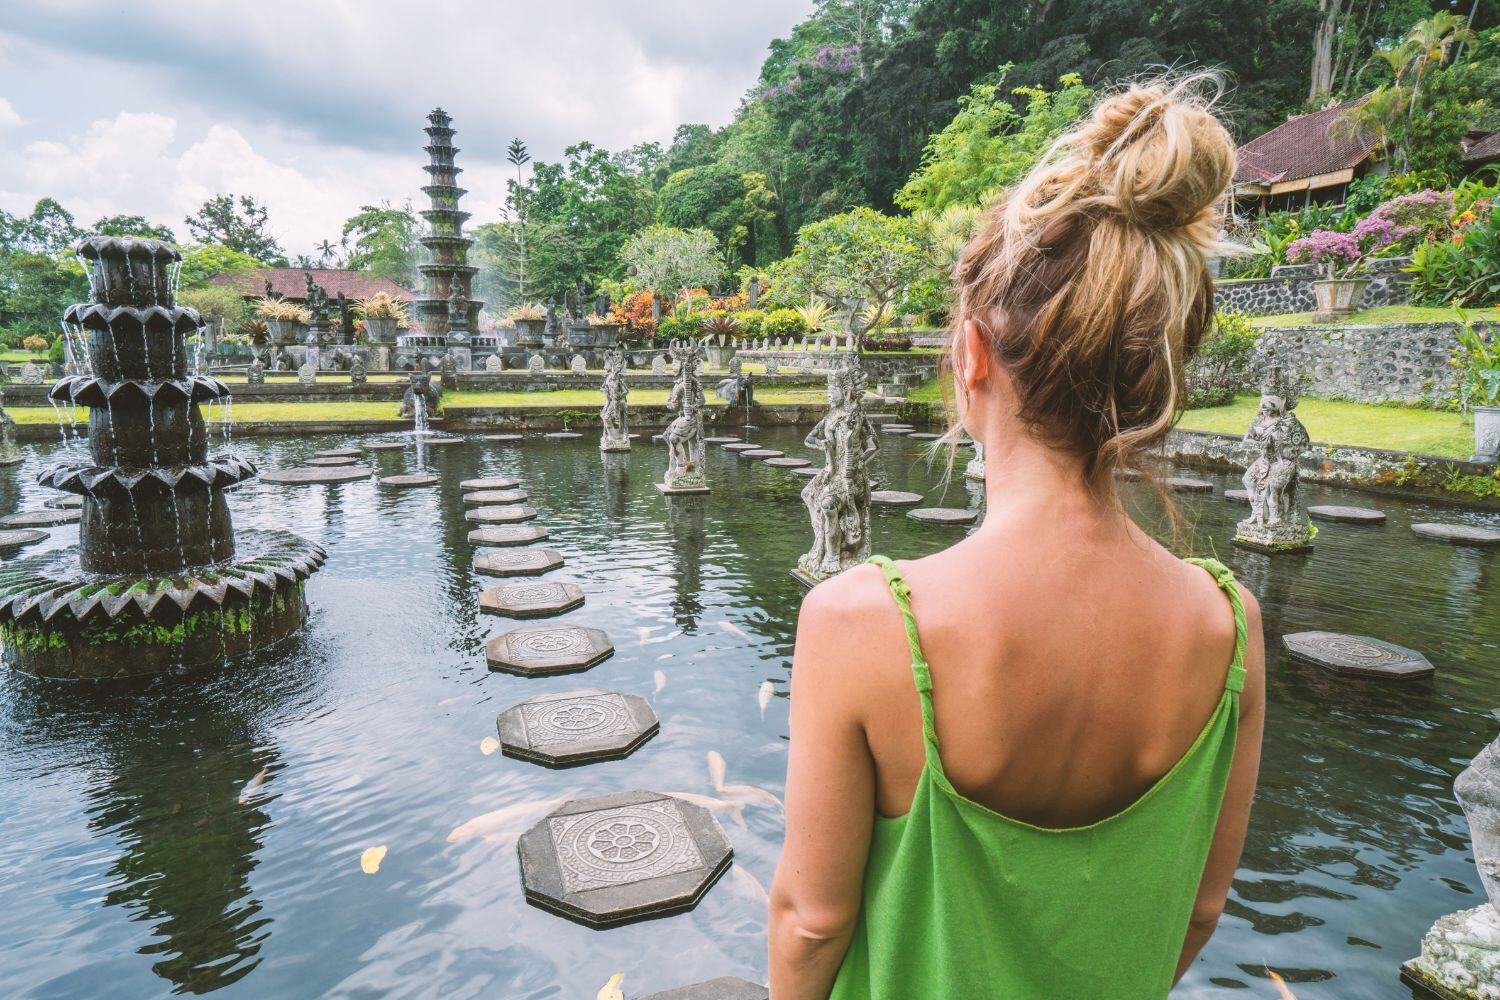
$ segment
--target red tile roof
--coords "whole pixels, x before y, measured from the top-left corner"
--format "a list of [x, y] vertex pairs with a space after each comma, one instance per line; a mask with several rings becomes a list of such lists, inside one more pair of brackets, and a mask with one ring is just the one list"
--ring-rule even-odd
[[1360, 98], [1291, 119], [1240, 147], [1235, 182], [1267, 184], [1310, 177], [1351, 168], [1366, 159], [1377, 146], [1376, 140], [1333, 136], [1331, 126], [1342, 114], [1362, 103], [1366, 98]]
[[324, 268], [263, 268], [249, 272], [219, 275], [209, 279], [211, 283], [242, 288], [247, 295], [264, 295], [266, 281], [270, 281], [272, 290], [285, 298], [301, 301], [306, 293], [306, 275], [310, 274], [314, 283], [323, 288], [332, 301], [341, 292], [350, 300], [367, 299], [380, 292], [408, 301], [415, 297], [412, 292], [389, 279], [360, 271]]
[[1464, 163], [1481, 163], [1490, 160], [1500, 158], [1500, 131], [1495, 131], [1466, 143], [1463, 158]]

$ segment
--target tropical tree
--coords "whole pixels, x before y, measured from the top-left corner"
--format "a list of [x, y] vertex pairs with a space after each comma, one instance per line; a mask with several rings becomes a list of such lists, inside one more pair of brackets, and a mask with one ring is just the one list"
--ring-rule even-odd
[[[266, 266], [265, 262], [238, 251], [214, 244], [180, 248], [183, 257], [179, 277], [182, 288], [191, 288], [205, 284], [209, 279], [221, 274], [248, 274]], [[260, 290], [248, 287], [248, 291], [257, 292]]]
[[632, 270], [637, 284], [660, 295], [715, 285], [723, 275], [724, 269], [717, 242], [713, 234], [705, 229], [684, 230], [656, 225], [641, 230], [627, 241], [621, 252], [622, 262]]
[[769, 269], [773, 298], [788, 305], [817, 298], [847, 307], [849, 327], [855, 334], [880, 325], [888, 310], [923, 271], [929, 260], [929, 236], [920, 222], [908, 217], [888, 216], [868, 208], [860, 208], [810, 224], [802, 229], [792, 254]]
[[523, 167], [531, 158], [526, 143], [517, 136], [510, 141], [507, 150], [507, 161], [514, 167], [516, 174], [516, 181], [509, 186], [510, 194], [509, 202], [514, 215], [517, 238], [517, 277], [516, 282], [519, 298], [525, 298], [526, 278], [525, 227], [526, 223], [525, 200], [525, 186]]
[[286, 266], [287, 260], [284, 251], [269, 230], [268, 210], [250, 195], [219, 194], [204, 202], [196, 214], [184, 219], [194, 240], [202, 244], [215, 243], [274, 265]]
[[377, 205], [365, 205], [342, 225], [340, 245], [348, 248], [349, 254], [345, 266], [351, 269], [365, 271], [409, 287], [413, 283], [419, 245], [420, 223], [409, 202], [396, 209], [387, 201]]
[[169, 227], [152, 223], [143, 216], [128, 214], [117, 214], [101, 218], [94, 223], [90, 231], [98, 235], [120, 237], [142, 237], [160, 240], [176, 244], [176, 236]]

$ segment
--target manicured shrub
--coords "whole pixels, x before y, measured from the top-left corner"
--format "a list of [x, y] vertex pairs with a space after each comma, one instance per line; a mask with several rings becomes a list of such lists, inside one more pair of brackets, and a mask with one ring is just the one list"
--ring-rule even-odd
[[766, 314], [761, 329], [762, 335], [773, 337], [787, 337], [798, 336], [806, 332], [806, 327], [802, 318], [795, 309], [783, 308], [774, 310]]

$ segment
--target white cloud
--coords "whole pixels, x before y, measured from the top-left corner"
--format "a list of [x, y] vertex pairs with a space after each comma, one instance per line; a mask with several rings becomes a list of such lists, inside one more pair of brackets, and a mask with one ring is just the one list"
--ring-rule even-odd
[[0, 128], [17, 126], [23, 123], [22, 119], [9, 100], [0, 96]]

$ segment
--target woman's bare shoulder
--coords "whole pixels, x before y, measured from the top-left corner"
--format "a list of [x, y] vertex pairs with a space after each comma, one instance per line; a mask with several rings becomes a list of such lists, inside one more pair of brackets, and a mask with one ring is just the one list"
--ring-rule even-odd
[[856, 684], [866, 681], [884, 660], [905, 662], [907, 646], [901, 613], [879, 567], [866, 563], [819, 583], [804, 598], [798, 620], [794, 670], [810, 672], [835, 683], [850, 682]]

